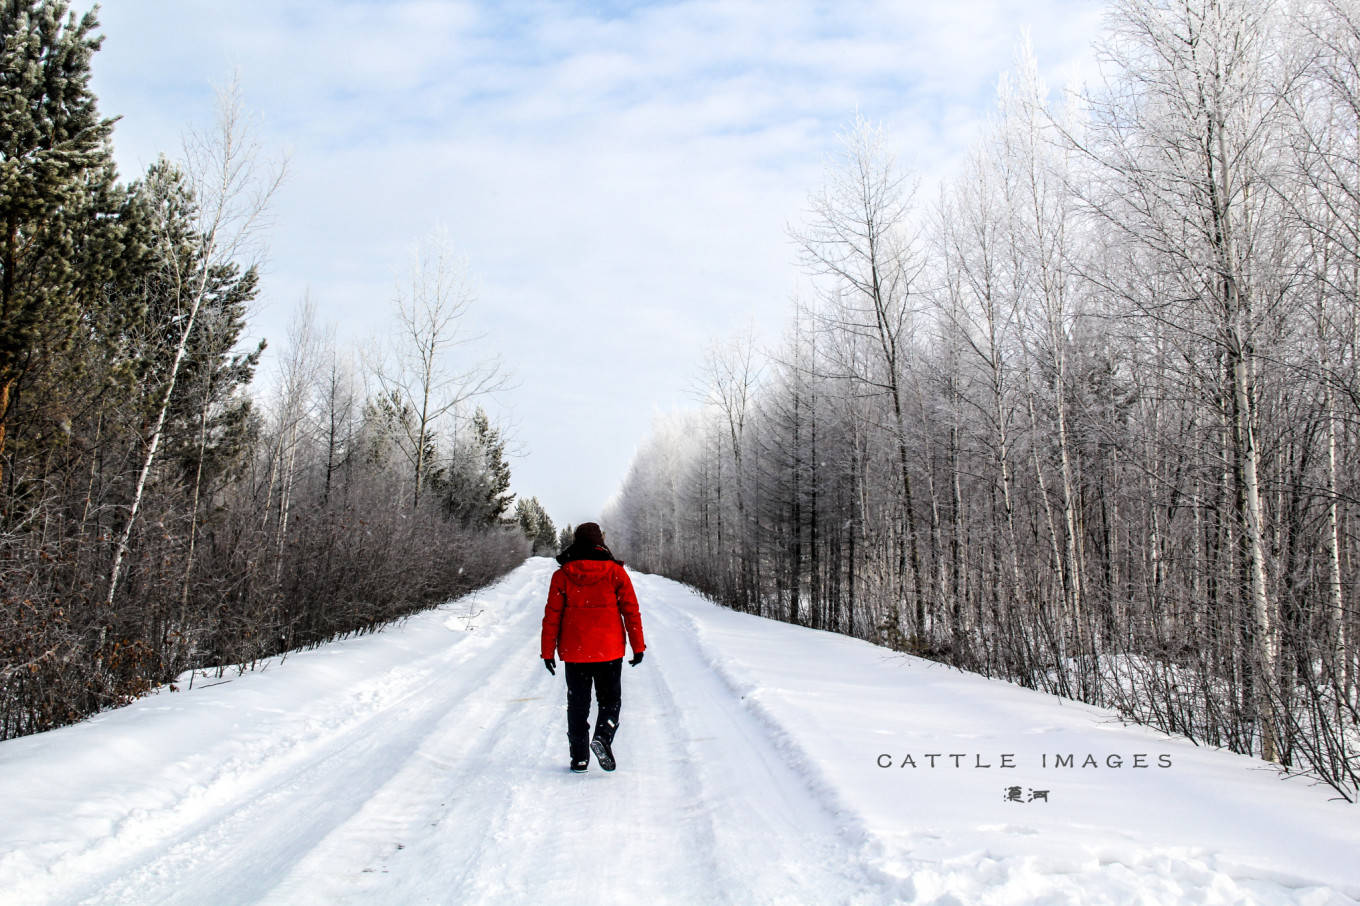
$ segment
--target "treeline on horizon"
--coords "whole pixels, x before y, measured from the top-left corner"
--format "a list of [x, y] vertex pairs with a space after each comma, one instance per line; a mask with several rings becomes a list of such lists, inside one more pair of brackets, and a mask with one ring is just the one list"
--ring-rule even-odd
[[466, 343], [460, 329], [471, 297], [460, 264], [439, 240], [423, 246], [399, 295], [389, 353], [359, 363], [318, 325], [312, 304], [300, 307], [269, 392], [248, 393], [264, 346], [243, 347], [248, 307], [259, 291], [260, 220], [282, 171], [268, 166], [246, 130], [234, 92], [224, 93], [213, 130], [187, 139], [182, 161], [160, 160], [134, 181], [121, 181], [112, 162], [112, 120], [102, 118], [88, 82], [99, 41], [95, 14], [76, 15], [59, 0], [0, 0], [0, 544], [0, 739], [46, 730], [123, 703], [194, 668], [252, 665], [262, 658], [374, 627], [485, 584], [525, 559], [534, 534], [553, 535], [537, 500], [522, 501], [513, 519], [504, 438], [474, 402], [502, 384], [494, 360], [451, 371], [447, 361]]
[[1352, 802], [1360, 791], [1356, 585], [1360, 488], [1360, 5], [1353, 1], [1117, 0], [1100, 41], [1103, 83], [1069, 103], [1053, 104], [1027, 49], [1003, 85], [988, 133], [935, 198], [920, 198], [874, 126], [858, 120], [795, 236], [814, 295], [796, 305], [783, 342], [762, 356], [748, 338], [715, 347], [707, 363], [705, 409], [663, 425], [640, 452], [607, 518], [619, 552], [637, 567], [675, 577], [738, 609], [859, 637], [997, 678], [1110, 707], [1164, 730], [1315, 774]]

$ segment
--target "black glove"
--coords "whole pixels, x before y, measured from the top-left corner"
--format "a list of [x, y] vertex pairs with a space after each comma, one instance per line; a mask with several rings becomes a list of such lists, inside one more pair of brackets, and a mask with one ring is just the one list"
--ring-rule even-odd
[[644, 652], [635, 652], [633, 656], [629, 661], [630, 666], [636, 666], [643, 660]]
[[544, 658], [543, 661], [545, 667], [549, 673], [555, 676], [556, 661], [552, 658]]

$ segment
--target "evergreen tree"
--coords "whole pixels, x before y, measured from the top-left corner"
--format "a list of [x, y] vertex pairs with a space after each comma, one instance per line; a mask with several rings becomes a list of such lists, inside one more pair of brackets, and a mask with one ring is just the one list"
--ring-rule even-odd
[[102, 40], [93, 33], [98, 24], [93, 12], [77, 18], [61, 0], [0, 0], [0, 469], [15, 400], [27, 377], [73, 340], [83, 310], [91, 304], [93, 286], [82, 263], [82, 251], [111, 251], [102, 237], [117, 224], [101, 225], [101, 208], [117, 201], [109, 140], [113, 121], [100, 118], [90, 86], [90, 59]]
[[495, 523], [500, 521], [514, 500], [514, 494], [509, 491], [511, 476], [509, 466], [505, 459], [505, 441], [501, 438], [500, 430], [491, 426], [487, 414], [479, 406], [473, 417], [474, 431], [482, 452], [486, 477], [484, 503], [487, 523]]
[[551, 555], [557, 553], [557, 534], [553, 522], [546, 512], [540, 507], [539, 531], [534, 539], [533, 554], [542, 556]]
[[536, 497], [518, 499], [515, 509], [515, 518], [524, 534], [532, 543], [532, 553], [539, 556], [555, 553], [558, 538], [556, 529], [551, 519]]
[[499, 524], [514, 501], [514, 495], [509, 492], [510, 471], [504, 457], [504, 443], [497, 428], [492, 427], [485, 412], [479, 407], [474, 415], [472, 434], [456, 439], [441, 488], [444, 509], [447, 516], [466, 526], [487, 526]]
[[488, 482], [483, 465], [482, 450], [474, 438], [456, 438], [445, 472], [446, 477], [441, 489], [442, 506], [446, 517], [465, 527], [484, 524], [488, 521], [483, 504], [487, 497]]
[[[172, 399], [164, 443], [168, 458], [180, 464], [189, 485], [222, 472], [241, 456], [250, 403], [237, 392], [251, 381], [265, 343], [247, 352], [234, 351], [244, 330], [247, 306], [258, 293], [258, 271], [231, 263], [210, 268], [195, 330], [191, 335], [176, 378], [179, 390]], [[113, 295], [126, 300], [142, 314], [142, 320], [126, 332], [126, 348], [118, 351], [128, 359], [137, 386], [143, 390], [137, 418], [148, 422], [161, 400], [172, 364], [183, 303], [173, 274], [200, 274], [207, 265], [202, 259], [203, 246], [193, 234], [197, 204], [182, 172], [163, 158], [151, 166], [145, 179], [130, 190], [137, 207], [156, 208], [165, 251], [124, 275], [123, 285], [115, 288]], [[173, 266], [162, 259], [165, 254], [179, 256]]]
[[539, 513], [542, 507], [538, 507], [536, 498], [521, 498], [516, 502], [515, 517], [526, 537], [532, 540], [539, 534]]

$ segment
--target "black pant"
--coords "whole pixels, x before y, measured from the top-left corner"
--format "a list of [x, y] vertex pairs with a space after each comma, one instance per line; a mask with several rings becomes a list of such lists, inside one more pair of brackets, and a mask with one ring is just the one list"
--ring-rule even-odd
[[618, 723], [621, 705], [621, 674], [622, 658], [610, 661], [587, 663], [564, 663], [567, 688], [568, 735], [571, 759], [580, 760], [588, 757], [591, 689], [593, 683], [598, 706], [595, 735], [611, 745]]

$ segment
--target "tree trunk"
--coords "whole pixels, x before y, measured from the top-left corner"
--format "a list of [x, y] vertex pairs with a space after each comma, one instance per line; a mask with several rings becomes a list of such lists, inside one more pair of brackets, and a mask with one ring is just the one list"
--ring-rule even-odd
[[14, 380], [10, 378], [0, 382], [0, 484], [3, 484], [5, 474], [4, 463], [9, 403]]
[[[205, 292], [208, 270], [205, 265], [200, 285], [194, 295], [183, 331], [177, 345], [165, 388], [135, 486], [133, 497], [125, 524], [116, 544], [104, 604], [107, 611], [111, 613], [124, 560], [135, 521], [141, 507], [147, 479], [155, 462], [168, 412], [178, 376]], [[101, 626], [99, 637], [99, 649], [103, 647], [107, 630]]]
[[1236, 401], [1234, 434], [1240, 458], [1244, 507], [1242, 527], [1246, 543], [1250, 574], [1251, 611], [1255, 646], [1255, 699], [1261, 722], [1262, 759], [1274, 762], [1279, 760], [1277, 717], [1275, 711], [1275, 691], [1272, 687], [1277, 665], [1277, 645], [1275, 637], [1275, 623], [1268, 597], [1263, 507], [1259, 479], [1259, 457], [1252, 420], [1253, 408], [1249, 390], [1247, 361], [1239, 354], [1232, 363], [1233, 390]]

